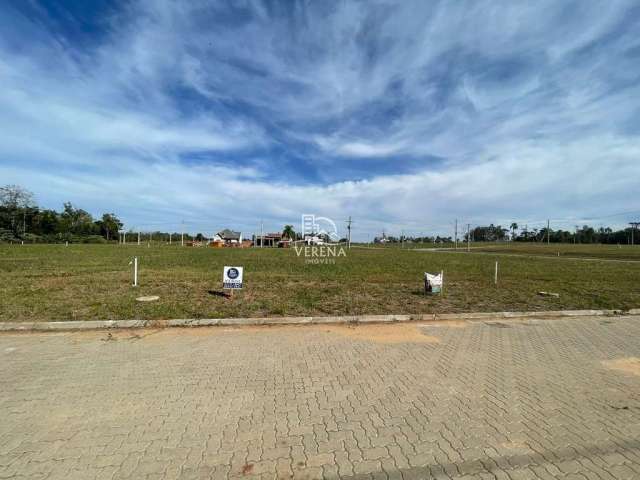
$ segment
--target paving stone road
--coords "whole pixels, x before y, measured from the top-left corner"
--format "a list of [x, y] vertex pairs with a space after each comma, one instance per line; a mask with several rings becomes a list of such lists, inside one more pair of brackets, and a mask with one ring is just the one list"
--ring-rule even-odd
[[0, 479], [53, 479], [363, 478], [398, 479], [639, 479], [640, 471], [640, 317], [617, 317], [465, 323], [411, 324], [348, 327], [326, 326], [182, 329], [0, 335]]

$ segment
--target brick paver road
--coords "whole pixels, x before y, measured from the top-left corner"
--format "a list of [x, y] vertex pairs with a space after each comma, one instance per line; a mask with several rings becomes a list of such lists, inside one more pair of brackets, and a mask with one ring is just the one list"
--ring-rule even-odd
[[339, 478], [638, 479], [640, 474], [640, 317], [557, 320], [351, 327], [212, 328], [151, 331], [0, 335], [0, 478], [75, 479]]

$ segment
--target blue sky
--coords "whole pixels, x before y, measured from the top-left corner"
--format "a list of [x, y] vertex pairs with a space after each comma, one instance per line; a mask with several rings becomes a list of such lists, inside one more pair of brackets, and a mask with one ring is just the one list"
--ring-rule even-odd
[[80, 1], [18, 1], [0, 2], [0, 183], [18, 183], [33, 191], [41, 205], [57, 209], [67, 200], [96, 214], [114, 210], [131, 229], [179, 229], [183, 219], [191, 231], [213, 232], [227, 226], [253, 233], [262, 219], [267, 230], [280, 229], [285, 222], [298, 226], [301, 213], [313, 213], [334, 219], [340, 227], [349, 215], [355, 218], [354, 233], [359, 240], [378, 233], [452, 233], [453, 223], [517, 223], [540, 227], [549, 217], [557, 227], [583, 223], [620, 225], [640, 215], [639, 185], [640, 173], [640, 4], [620, 1], [461, 2], [387, 1], [268, 2]]

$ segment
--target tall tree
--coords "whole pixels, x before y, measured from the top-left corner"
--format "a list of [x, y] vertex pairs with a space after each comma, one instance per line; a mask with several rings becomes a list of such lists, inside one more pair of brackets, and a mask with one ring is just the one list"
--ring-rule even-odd
[[283, 228], [282, 236], [283, 238], [287, 238], [293, 241], [296, 237], [296, 235], [292, 225], [285, 225], [284, 230]]
[[31, 207], [35, 205], [33, 193], [23, 187], [16, 185], [6, 185], [0, 188], [0, 205], [6, 208], [18, 209]]
[[510, 226], [511, 232], [512, 230], [511, 240], [514, 240], [516, 235], [516, 231], [518, 230], [518, 225], [516, 222], [512, 222]]
[[2, 223], [7, 225], [4, 228], [9, 227], [16, 236], [20, 230], [24, 236], [25, 230], [27, 209], [31, 209], [35, 207], [35, 203], [33, 193], [26, 189], [18, 185], [6, 185], [0, 188], [0, 206], [2, 210]]
[[102, 219], [96, 222], [100, 229], [100, 234], [107, 240], [109, 240], [116, 237], [118, 232], [122, 229], [123, 223], [117, 218], [115, 214], [111, 213], [106, 213], [102, 215]]
[[64, 204], [64, 210], [61, 215], [63, 229], [68, 233], [79, 235], [88, 235], [97, 234], [99, 231], [99, 227], [94, 224], [92, 216], [89, 213], [82, 209], [76, 208], [69, 202]]

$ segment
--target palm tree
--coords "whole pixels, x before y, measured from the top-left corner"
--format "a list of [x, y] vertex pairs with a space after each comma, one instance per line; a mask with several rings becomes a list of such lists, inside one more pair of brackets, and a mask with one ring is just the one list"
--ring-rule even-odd
[[292, 225], [285, 225], [284, 230], [283, 228], [282, 236], [283, 238], [287, 238], [291, 240], [295, 240], [295, 232]]
[[515, 237], [515, 233], [518, 228], [518, 226], [516, 222], [513, 222], [510, 226], [510, 227], [512, 231], [512, 242]]

